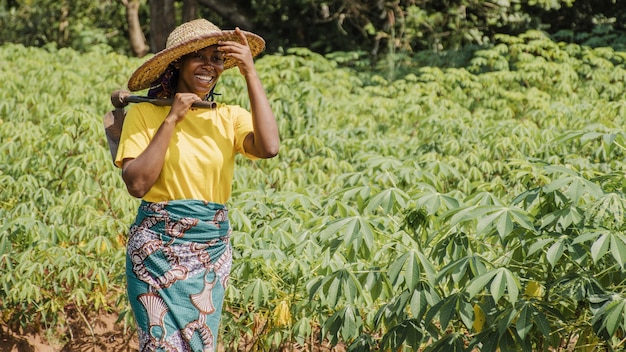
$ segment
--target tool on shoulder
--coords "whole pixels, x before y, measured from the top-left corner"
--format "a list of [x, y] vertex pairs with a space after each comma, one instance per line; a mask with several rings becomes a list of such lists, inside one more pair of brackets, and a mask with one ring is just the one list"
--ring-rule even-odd
[[[130, 103], [136, 103], [147, 102], [159, 106], [171, 106], [173, 103], [173, 99], [165, 99], [131, 95], [129, 91], [116, 90], [111, 95], [111, 102], [115, 109], [106, 113], [103, 119], [105, 133], [111, 156], [114, 162], [117, 153], [123, 124], [126, 114], [125, 107]], [[192, 107], [210, 109], [214, 109], [217, 104], [211, 101], [197, 101], [192, 104]]]

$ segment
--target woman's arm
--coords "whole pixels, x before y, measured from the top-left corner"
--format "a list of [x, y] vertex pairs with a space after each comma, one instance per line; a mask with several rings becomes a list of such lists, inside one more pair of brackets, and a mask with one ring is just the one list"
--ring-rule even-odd
[[231, 41], [225, 42], [220, 42], [220, 51], [223, 51], [225, 56], [233, 58], [236, 60], [240, 72], [246, 80], [251, 109], [254, 131], [246, 136], [243, 144], [246, 152], [260, 158], [271, 158], [278, 154], [280, 141], [276, 119], [271, 108], [265, 92], [264, 88], [255, 68], [252, 55], [246, 38], [243, 32], [237, 27], [235, 30], [239, 36], [241, 43]]
[[145, 150], [136, 158], [123, 160], [122, 169], [122, 177], [130, 194], [135, 197], [140, 198], [144, 196], [152, 187], [158, 178], [163, 166], [166, 152], [176, 124], [184, 118], [192, 103], [200, 99], [196, 94], [190, 93], [177, 93], [174, 99], [174, 102], [170, 111]]

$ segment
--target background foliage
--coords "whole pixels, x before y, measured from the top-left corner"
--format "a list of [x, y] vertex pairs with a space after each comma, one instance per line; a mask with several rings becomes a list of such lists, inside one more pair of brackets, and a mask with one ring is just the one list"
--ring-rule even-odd
[[[239, 159], [230, 206], [236, 256], [221, 337], [233, 349], [244, 340], [258, 350], [278, 349], [290, 343], [343, 342], [353, 351], [394, 350], [463, 351], [479, 348], [483, 351], [535, 351], [574, 345], [580, 350], [623, 349], [626, 342], [626, 254], [624, 137], [626, 54], [609, 47], [594, 47], [554, 41], [541, 32], [529, 31], [517, 36], [498, 34], [492, 47], [471, 51], [462, 67], [437, 66], [446, 56], [422, 57], [409, 73], [389, 65], [377, 73], [360, 69], [364, 62], [355, 53], [318, 54], [303, 48], [261, 58], [256, 63], [279, 121], [283, 145], [277, 159], [255, 162]], [[4, 83], [0, 96], [0, 215], [0, 296], [2, 324], [17, 332], [41, 327], [60, 339], [71, 339], [67, 322], [110, 310], [130, 324], [123, 279], [125, 235], [138, 203], [126, 193], [118, 171], [111, 163], [100, 119], [110, 108], [109, 93], [121, 85], [142, 60], [127, 58], [99, 45], [84, 53], [69, 49], [40, 49], [8, 44], [0, 47], [0, 77]], [[248, 106], [243, 79], [233, 70], [224, 74], [218, 87], [223, 101]]]
[[[624, 37], [626, 18], [626, 8], [617, 0], [447, 0], [443, 1], [413, 0], [360, 1], [356, 0], [267, 0], [259, 1], [237, 0], [233, 4], [268, 42], [268, 54], [294, 47], [305, 47], [322, 54], [339, 51], [360, 51], [377, 59], [385, 58], [385, 54], [407, 55], [425, 50], [447, 51], [459, 49], [468, 45], [490, 45], [497, 33], [519, 34], [531, 29], [539, 29], [555, 35], [558, 40], [593, 46], [612, 46], [622, 50], [626, 45]], [[130, 54], [124, 1], [113, 0], [95, 1], [79, 0], [0, 0], [0, 43], [10, 42], [33, 46], [69, 47], [86, 52], [92, 45], [105, 44], [111, 46], [117, 52]], [[223, 28], [233, 28], [236, 24], [220, 16], [200, 1], [198, 15], [209, 19]], [[140, 17], [146, 36], [150, 39], [149, 24], [151, 20], [146, 0], [141, 0]], [[178, 9], [182, 8], [182, 1], [173, 1]]]

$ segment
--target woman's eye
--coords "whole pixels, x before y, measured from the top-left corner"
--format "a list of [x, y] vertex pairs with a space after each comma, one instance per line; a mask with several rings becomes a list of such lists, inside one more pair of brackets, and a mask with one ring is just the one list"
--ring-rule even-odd
[[197, 52], [189, 53], [189, 57], [194, 60], [198, 61], [207, 62], [211, 62], [220, 64], [224, 62], [224, 58], [223, 55], [208, 55], [206, 56], [201, 53]]

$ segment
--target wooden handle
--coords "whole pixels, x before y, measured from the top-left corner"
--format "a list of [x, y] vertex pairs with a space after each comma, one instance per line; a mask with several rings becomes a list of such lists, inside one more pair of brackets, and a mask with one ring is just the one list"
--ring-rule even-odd
[[[153, 98], [141, 96], [136, 96], [132, 95], [127, 91], [115, 90], [111, 95], [111, 102], [115, 108], [123, 108], [130, 103], [135, 103], [146, 102], [151, 103], [158, 106], [171, 106], [173, 103], [173, 99], [167, 99]], [[213, 109], [217, 107], [217, 103], [209, 101], [197, 101], [192, 104], [192, 107], [199, 108]]]

